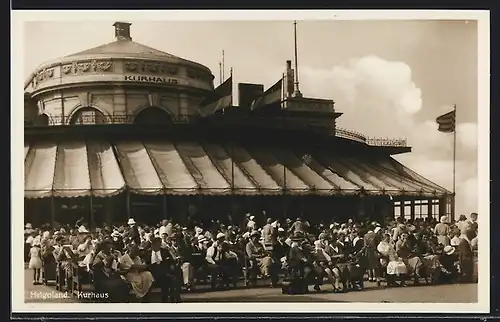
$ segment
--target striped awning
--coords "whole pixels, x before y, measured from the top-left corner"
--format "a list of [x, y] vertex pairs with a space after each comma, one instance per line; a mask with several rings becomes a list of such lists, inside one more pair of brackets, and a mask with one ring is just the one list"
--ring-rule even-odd
[[148, 142], [130, 141], [113, 144], [103, 141], [73, 141], [58, 144], [52, 143], [38, 143], [25, 147], [25, 198], [64, 197], [79, 197], [83, 196], [108, 197], [126, 190], [136, 194], [149, 195], [167, 194], [172, 195], [192, 195], [196, 194], [215, 195], [272, 195], [286, 193], [296, 195], [340, 195], [364, 193], [371, 195], [409, 196], [413, 195], [432, 197], [441, 196], [449, 192], [388, 156], [367, 158], [335, 155], [326, 151], [312, 155], [280, 148], [229, 146], [191, 142], [152, 141]]

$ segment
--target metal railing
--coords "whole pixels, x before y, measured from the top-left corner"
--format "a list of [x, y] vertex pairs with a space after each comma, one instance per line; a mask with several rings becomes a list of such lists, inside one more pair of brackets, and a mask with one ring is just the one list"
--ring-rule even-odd
[[[216, 119], [214, 123], [219, 123], [223, 125], [242, 126], [255, 126], [268, 129], [273, 128], [277, 129], [302, 130], [318, 133], [333, 135], [340, 138], [351, 140], [371, 146], [386, 147], [407, 147], [407, 140], [400, 138], [370, 138], [358, 132], [337, 127], [331, 127], [316, 125], [306, 124], [277, 117], [272, 118], [266, 117], [249, 119], [226, 119], [222, 118]], [[110, 115], [97, 114], [81, 115], [76, 119], [72, 120], [58, 116], [47, 117], [33, 123], [25, 122], [24, 127], [37, 127], [67, 125], [77, 126], [88, 125], [123, 124], [133, 124], [135, 115], [125, 114], [117, 114]], [[199, 119], [197, 115], [172, 115], [164, 122], [157, 120], [156, 124], [168, 123], [181, 124], [188, 124]]]

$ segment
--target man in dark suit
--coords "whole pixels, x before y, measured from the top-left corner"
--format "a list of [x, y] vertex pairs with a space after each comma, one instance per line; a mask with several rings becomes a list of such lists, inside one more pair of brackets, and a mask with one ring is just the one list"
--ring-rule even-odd
[[151, 272], [155, 280], [160, 285], [162, 297], [162, 302], [168, 302], [170, 298], [175, 302], [180, 302], [181, 300], [180, 296], [181, 286], [181, 282], [177, 273], [178, 269], [176, 261], [172, 257], [169, 251], [161, 248], [161, 239], [156, 237], [151, 240], [151, 248], [144, 253], [144, 261], [148, 266], [149, 271]]
[[462, 277], [464, 282], [468, 283], [472, 282], [473, 273], [473, 269], [474, 261], [473, 263], [474, 254], [470, 242], [475, 236], [475, 232], [472, 230], [466, 230], [465, 237], [461, 239], [457, 248], [458, 251], [459, 263]]

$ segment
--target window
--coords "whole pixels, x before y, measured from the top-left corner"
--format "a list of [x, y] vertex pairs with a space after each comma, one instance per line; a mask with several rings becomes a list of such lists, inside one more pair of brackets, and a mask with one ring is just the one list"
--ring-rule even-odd
[[83, 125], [102, 124], [106, 124], [106, 117], [103, 113], [96, 109], [91, 107], [84, 107], [75, 112], [71, 118], [69, 123], [72, 125]]
[[410, 220], [411, 218], [411, 205], [409, 206], [405, 206], [404, 209], [404, 219], [406, 220]]
[[432, 217], [438, 218], [439, 216], [439, 200], [433, 200], [432, 203]]
[[446, 215], [449, 217], [447, 218], [451, 218], [452, 209], [452, 205], [451, 202], [447, 202], [446, 207]]
[[416, 201], [415, 202], [415, 210], [414, 208], [415, 214], [415, 218], [421, 218], [421, 214], [422, 208], [421, 202], [418, 200]]
[[167, 125], [171, 123], [171, 117], [164, 109], [152, 106], [153, 107], [148, 107], [141, 111], [136, 115], [134, 120], [134, 124], [147, 125]]
[[421, 218], [427, 218], [428, 214], [428, 209], [429, 211], [428, 204], [428, 200], [422, 200], [421, 203], [420, 208], [420, 212]]
[[395, 206], [394, 209], [394, 217], [396, 218], [401, 216], [401, 210], [400, 206]]

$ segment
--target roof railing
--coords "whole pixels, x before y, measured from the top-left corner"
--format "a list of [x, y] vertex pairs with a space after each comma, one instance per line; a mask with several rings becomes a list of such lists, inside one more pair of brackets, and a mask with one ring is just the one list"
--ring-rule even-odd
[[[293, 122], [288, 122], [284, 119], [282, 123], [278, 119], [260, 118], [258, 120], [240, 119], [226, 120], [220, 119], [216, 122], [222, 121], [221, 124], [244, 125], [254, 125], [264, 128], [270, 128], [294, 130], [300, 129], [318, 133], [333, 135], [337, 137], [355, 141], [361, 143], [371, 146], [386, 147], [407, 147], [407, 140], [400, 138], [370, 138], [358, 132], [341, 128], [337, 128]], [[48, 124], [35, 123], [25, 122], [24, 127], [36, 127], [66, 125], [72, 125], [76, 126], [102, 124], [132, 124], [135, 116], [126, 114], [114, 114], [109, 116], [101, 115], [79, 115], [77, 124], [69, 124], [68, 120], [60, 116], [55, 116], [47, 117]], [[169, 117], [172, 123], [185, 124], [192, 122], [197, 117], [190, 115], [174, 115]]]

